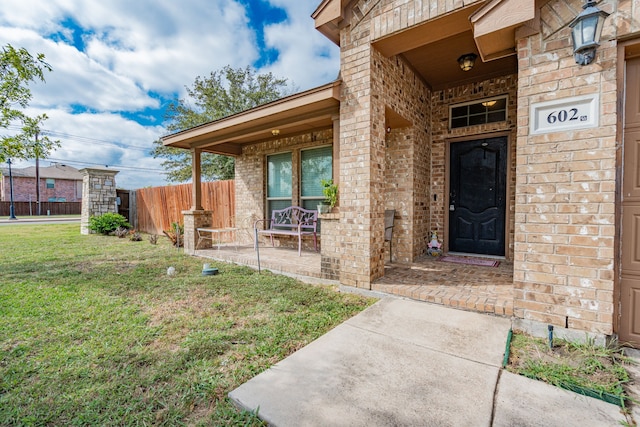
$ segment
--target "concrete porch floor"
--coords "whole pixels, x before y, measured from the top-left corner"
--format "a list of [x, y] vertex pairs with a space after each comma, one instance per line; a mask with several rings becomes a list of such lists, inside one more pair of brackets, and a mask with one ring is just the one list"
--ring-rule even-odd
[[[513, 312], [513, 264], [502, 260], [498, 267], [491, 267], [457, 264], [439, 261], [435, 258], [425, 255], [411, 264], [389, 263], [385, 266], [385, 276], [376, 280], [372, 285], [372, 291], [438, 304], [448, 307], [503, 316], [511, 316]], [[321, 254], [306, 249], [299, 257], [296, 249], [274, 248], [267, 245], [260, 245], [260, 261], [261, 269], [297, 278], [308, 283], [320, 284], [324, 283], [337, 285], [339, 282], [321, 278]], [[196, 250], [196, 256], [258, 268], [257, 256], [252, 244], [234, 246], [227, 244], [209, 249]]]

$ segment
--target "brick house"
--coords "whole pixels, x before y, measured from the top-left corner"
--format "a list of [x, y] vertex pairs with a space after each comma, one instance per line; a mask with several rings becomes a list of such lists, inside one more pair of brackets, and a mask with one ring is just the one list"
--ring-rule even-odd
[[[640, 7], [636, 1], [601, 0], [597, 6], [608, 14], [594, 61], [580, 66], [574, 57], [570, 23], [582, 10], [582, 0], [502, 0], [484, 1], [404, 0], [323, 0], [313, 15], [316, 28], [341, 48], [340, 78], [335, 82], [217, 121], [165, 137], [164, 144], [192, 150], [194, 207], [185, 214], [186, 250], [194, 252], [194, 228], [208, 221], [199, 200], [199, 164], [202, 151], [231, 155], [236, 157], [236, 217], [262, 216], [281, 204], [309, 205], [318, 194], [307, 185], [310, 178], [330, 174], [340, 187], [338, 211], [322, 217], [322, 270], [347, 286], [370, 289], [373, 282], [385, 274], [384, 209], [396, 209], [393, 261], [411, 262], [424, 253], [431, 229], [441, 235], [445, 252], [497, 257], [513, 263], [514, 316], [526, 322], [548, 324], [604, 335], [618, 334], [621, 340], [640, 344], [640, 246], [640, 154]], [[313, 165], [317, 157], [325, 162], [320, 173]]]
[[[70, 166], [57, 164], [51, 166], [39, 168], [40, 188], [40, 201], [45, 202], [82, 202], [82, 188], [83, 176], [78, 170]], [[13, 181], [13, 197], [15, 202], [21, 202], [36, 201], [36, 169], [34, 165], [30, 167], [18, 169], [12, 168], [11, 172]], [[9, 173], [8, 168], [2, 168], [2, 180], [0, 187], [0, 201], [9, 201], [10, 195]]]

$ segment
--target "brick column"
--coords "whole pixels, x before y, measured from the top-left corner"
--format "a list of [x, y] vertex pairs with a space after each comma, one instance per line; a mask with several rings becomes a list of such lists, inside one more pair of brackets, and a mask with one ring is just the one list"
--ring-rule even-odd
[[338, 213], [328, 213], [319, 215], [322, 226], [321, 262], [321, 270], [322, 278], [332, 280], [339, 280], [340, 276], [340, 262], [342, 253], [342, 249], [339, 242], [339, 228], [340, 226]]
[[92, 216], [99, 216], [107, 212], [117, 213], [116, 197], [116, 188], [115, 175], [120, 171], [100, 169], [85, 168], [80, 170], [83, 175], [83, 194], [81, 214], [81, 234], [90, 234], [89, 225], [89, 218]]
[[385, 183], [384, 179], [385, 157], [385, 128], [379, 124], [384, 122], [384, 103], [381, 99], [380, 87], [372, 87], [377, 77], [373, 75], [377, 70], [372, 69], [372, 49], [370, 45], [368, 25], [351, 30], [349, 42], [341, 45], [342, 100], [340, 107], [340, 144], [339, 148], [340, 170], [340, 220], [343, 228], [339, 238], [342, 248], [340, 271], [340, 282], [344, 285], [367, 289], [371, 289], [371, 282], [384, 275], [384, 235]]
[[197, 228], [204, 228], [211, 227], [212, 223], [212, 211], [204, 210], [190, 210], [188, 211], [183, 211], [184, 219], [184, 252], [191, 255], [195, 254], [196, 249], [202, 249], [211, 248], [212, 240], [204, 240], [199, 247], [198, 245], [198, 235], [196, 231]]

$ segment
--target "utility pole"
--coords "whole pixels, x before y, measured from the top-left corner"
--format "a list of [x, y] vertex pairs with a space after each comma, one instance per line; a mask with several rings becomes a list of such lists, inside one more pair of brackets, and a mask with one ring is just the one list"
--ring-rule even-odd
[[39, 132], [35, 132], [35, 167], [36, 189], [36, 205], [37, 207], [36, 212], [37, 216], [41, 216], [40, 195], [40, 185], [39, 162], [39, 157], [38, 136]]
[[8, 159], [7, 163], [8, 163], [9, 169], [9, 173], [10, 195], [10, 214], [9, 219], [12, 220], [17, 220], [17, 219], [15, 215], [14, 203], [13, 194], [13, 183], [12, 178], [11, 163], [11, 159]]

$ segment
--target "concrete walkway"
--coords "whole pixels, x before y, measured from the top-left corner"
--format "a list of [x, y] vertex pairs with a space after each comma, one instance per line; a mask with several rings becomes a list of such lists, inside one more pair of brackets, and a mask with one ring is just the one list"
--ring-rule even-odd
[[509, 319], [447, 308], [420, 302], [393, 298], [385, 298], [230, 393], [230, 398], [241, 408], [258, 412], [259, 417], [275, 426], [560, 426], [619, 426], [625, 419], [617, 406], [570, 392], [507, 372], [501, 368], [510, 323]]
[[67, 217], [65, 216], [20, 216], [15, 220], [11, 220], [7, 217], [0, 218], [0, 225], [36, 224], [68, 223], [72, 223], [75, 222], [79, 223], [81, 219], [80, 216]]

